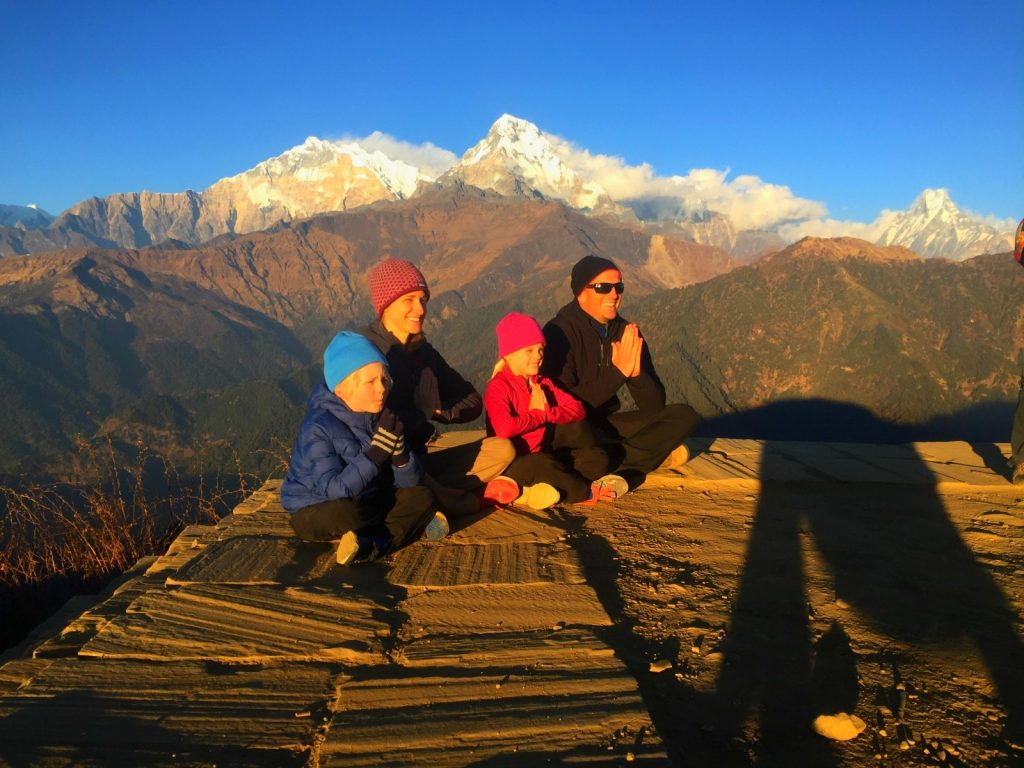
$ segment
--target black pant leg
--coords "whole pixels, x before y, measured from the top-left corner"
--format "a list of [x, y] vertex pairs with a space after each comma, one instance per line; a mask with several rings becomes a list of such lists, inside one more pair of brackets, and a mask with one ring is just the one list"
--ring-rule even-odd
[[559, 491], [564, 502], [571, 503], [582, 501], [589, 497], [590, 484], [582, 475], [566, 466], [550, 453], [542, 452], [518, 456], [505, 470], [505, 475], [512, 478], [521, 486], [531, 485], [543, 482], [551, 485]]
[[334, 541], [340, 539], [347, 532], [360, 530], [370, 526], [382, 524], [386, 520], [387, 508], [365, 503], [359, 499], [340, 498], [305, 507], [290, 515], [290, 524], [299, 538], [309, 541]]
[[400, 489], [390, 489], [354, 499], [335, 499], [306, 507], [290, 515], [290, 523], [299, 538], [310, 541], [336, 541], [349, 531], [357, 532], [378, 529], [375, 533], [383, 533], [382, 528], [386, 529], [396, 547], [401, 546], [416, 538], [433, 516], [435, 509], [434, 496], [430, 490], [422, 486]]
[[609, 418], [610, 424], [620, 435], [625, 453], [621, 466], [622, 470], [634, 470], [647, 473], [657, 468], [674, 448], [690, 435], [699, 420], [697, 413], [689, 406], [681, 404], [668, 404], [660, 411], [646, 414], [638, 411], [612, 414]]
[[591, 482], [609, 473], [613, 463], [608, 450], [599, 443], [599, 437], [588, 421], [582, 420], [574, 423], [555, 425], [552, 436], [552, 451], [557, 458], [584, 478]]
[[426, 486], [418, 485], [408, 488], [400, 488], [395, 490], [394, 504], [387, 513], [385, 523], [397, 548], [419, 537], [438, 509], [433, 493]]

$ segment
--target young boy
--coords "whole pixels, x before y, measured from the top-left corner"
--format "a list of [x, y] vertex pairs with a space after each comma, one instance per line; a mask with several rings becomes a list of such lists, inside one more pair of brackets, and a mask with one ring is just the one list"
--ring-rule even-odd
[[341, 566], [376, 559], [424, 533], [428, 539], [440, 539], [449, 532], [446, 518], [438, 512], [432, 491], [420, 484], [423, 473], [416, 456], [405, 447], [404, 426], [394, 413], [382, 407], [390, 384], [385, 359], [373, 343], [356, 333], [345, 331], [338, 333], [324, 351], [324, 381], [314, 389], [292, 453], [289, 469], [281, 489], [281, 503], [290, 514], [291, 525], [301, 539], [316, 541], [339, 541], [336, 559]]

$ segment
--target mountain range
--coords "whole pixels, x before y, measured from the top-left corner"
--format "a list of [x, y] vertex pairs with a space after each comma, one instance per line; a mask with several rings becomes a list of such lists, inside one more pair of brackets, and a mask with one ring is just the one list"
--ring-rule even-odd
[[0, 204], [0, 227], [19, 227], [23, 229], [38, 229], [46, 227], [54, 220], [54, 216], [33, 205], [24, 206]]
[[[0, 255], [19, 255], [72, 247], [136, 248], [164, 243], [171, 247], [195, 247], [219, 235], [255, 232], [322, 213], [348, 211], [374, 202], [410, 199], [438, 186], [469, 185], [511, 196], [559, 201], [588, 215], [630, 225], [640, 230], [718, 248], [743, 262], [780, 249], [805, 230], [812, 232], [817, 205], [799, 205], [777, 220], [757, 223], [727, 210], [728, 205], [708, 194], [706, 181], [722, 184], [713, 172], [690, 172], [694, 179], [677, 177], [639, 186], [626, 178], [636, 172], [588, 153], [522, 119], [504, 115], [494, 123], [484, 138], [444, 169], [422, 167], [356, 141], [327, 141], [312, 137], [301, 144], [242, 173], [219, 181], [204, 190], [170, 193], [132, 192], [81, 201], [54, 219], [22, 216], [14, 225], [0, 226]], [[980, 218], [959, 211], [945, 190], [925, 190], [906, 212], [885, 212], [874, 225], [853, 227], [860, 232], [869, 231], [874, 243], [909, 247], [922, 255], [959, 259], [1012, 248], [1011, 235]], [[830, 223], [830, 234], [841, 233], [842, 226]]]
[[[320, 376], [320, 353], [333, 332], [370, 321], [367, 274], [384, 255], [410, 259], [426, 273], [432, 289], [428, 335], [445, 356], [482, 390], [494, 360], [493, 326], [513, 308], [545, 320], [570, 299], [569, 270], [580, 257], [591, 252], [616, 260], [628, 280], [624, 315], [640, 322], [672, 396], [692, 402], [706, 417], [725, 418], [787, 398], [819, 398], [855, 404], [897, 424], [923, 424], [993, 404], [985, 429], [1000, 429], [1016, 384], [1014, 350], [1024, 343], [1024, 275], [1007, 254], [959, 262], [923, 259], [906, 248], [850, 239], [806, 239], [745, 267], [719, 248], [641, 229], [618, 218], [593, 216], [543, 196], [506, 196], [453, 180], [422, 185], [408, 197], [320, 215], [257, 233], [220, 235], [195, 249], [179, 244], [132, 249], [79, 248], [0, 259], [0, 391], [9, 417], [0, 423], [0, 472], [67, 473], [74, 437], [110, 440], [127, 452], [140, 443], [182, 462], [200, 450], [223, 450], [226, 465], [239, 453], [246, 466], [274, 466], [293, 438], [310, 386]], [[947, 422], [948, 438], [962, 423]]]

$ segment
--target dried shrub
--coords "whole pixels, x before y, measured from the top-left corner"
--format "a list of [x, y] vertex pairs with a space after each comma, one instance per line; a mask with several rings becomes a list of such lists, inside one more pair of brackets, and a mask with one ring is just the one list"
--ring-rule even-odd
[[[163, 551], [186, 524], [215, 522], [262, 481], [241, 471], [236, 460], [236, 473], [211, 475], [204, 471], [201, 450], [193, 467], [186, 475], [138, 445], [128, 459], [109, 442], [97, 446], [80, 440], [73, 465], [73, 480], [46, 484], [29, 481], [0, 483], [0, 644], [1, 649], [18, 641], [28, 629], [74, 594], [94, 592], [145, 556]], [[224, 451], [224, 445], [207, 445], [204, 450]]]

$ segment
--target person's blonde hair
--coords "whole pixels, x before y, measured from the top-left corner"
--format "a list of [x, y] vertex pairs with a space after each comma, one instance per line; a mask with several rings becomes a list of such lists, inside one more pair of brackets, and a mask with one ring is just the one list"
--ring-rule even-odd
[[505, 358], [500, 358], [493, 367], [491, 377], [489, 378], [493, 379], [496, 376], [503, 370], [507, 367], [507, 362]]

